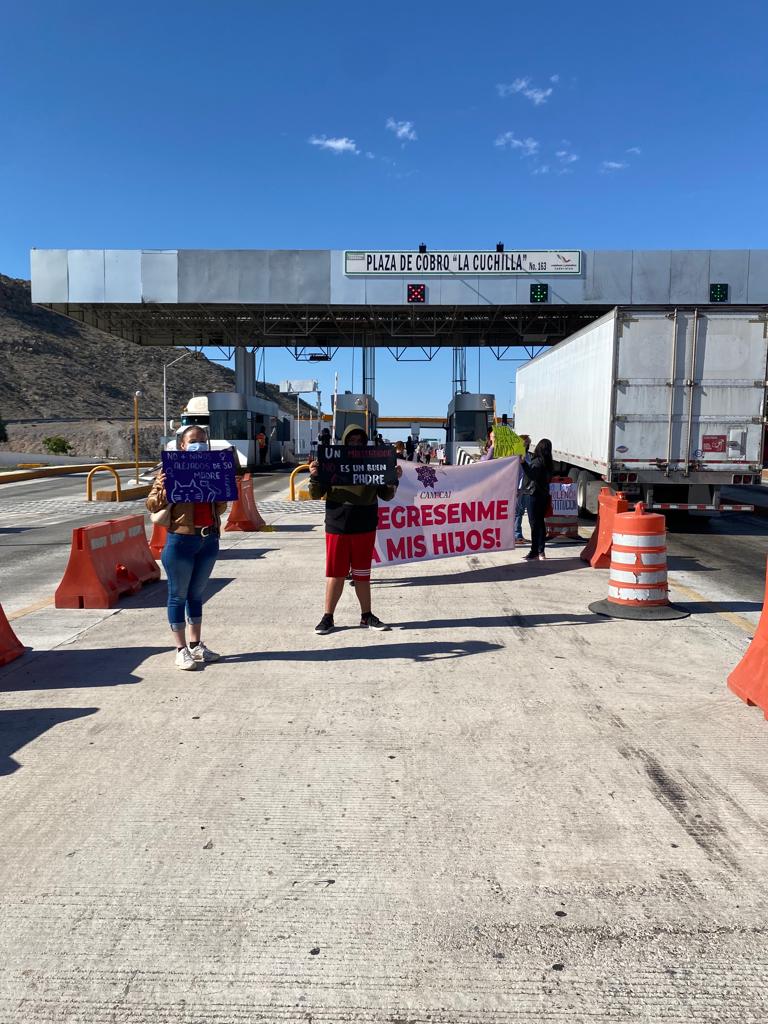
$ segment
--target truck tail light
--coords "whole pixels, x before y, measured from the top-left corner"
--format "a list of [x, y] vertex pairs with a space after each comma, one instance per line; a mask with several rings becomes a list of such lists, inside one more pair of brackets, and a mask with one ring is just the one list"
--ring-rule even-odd
[[744, 482], [746, 482], [744, 477], [741, 475], [734, 475], [732, 479], [733, 484], [741, 484]]
[[622, 473], [618, 474], [618, 482], [621, 483], [627, 482], [628, 478], [628, 474], [626, 473]]
[[627, 481], [633, 483], [637, 482], [638, 477], [636, 473], [629, 473], [627, 476]]

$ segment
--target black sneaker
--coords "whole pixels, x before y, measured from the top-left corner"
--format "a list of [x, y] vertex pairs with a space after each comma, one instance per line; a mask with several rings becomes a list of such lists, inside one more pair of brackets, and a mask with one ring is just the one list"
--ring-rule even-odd
[[333, 615], [326, 613], [315, 627], [315, 634], [324, 635], [329, 633], [335, 629]]
[[361, 628], [369, 628], [381, 631], [390, 631], [391, 627], [387, 624], [383, 623], [380, 619], [371, 612], [362, 614], [360, 624]]

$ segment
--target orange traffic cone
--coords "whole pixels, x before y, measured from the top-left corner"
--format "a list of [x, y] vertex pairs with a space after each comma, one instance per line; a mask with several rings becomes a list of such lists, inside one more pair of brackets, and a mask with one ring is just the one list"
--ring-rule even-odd
[[20, 656], [24, 653], [25, 649], [15, 634], [9, 623], [1, 606], [0, 607], [0, 666], [6, 665]]
[[166, 526], [158, 524], [153, 524], [152, 534], [149, 543], [149, 547], [156, 561], [161, 560], [162, 551], [167, 540], [168, 531]]
[[740, 663], [728, 677], [727, 684], [733, 693], [749, 705], [757, 705], [768, 719], [768, 573], [767, 575], [765, 599], [759, 623], [751, 643]]

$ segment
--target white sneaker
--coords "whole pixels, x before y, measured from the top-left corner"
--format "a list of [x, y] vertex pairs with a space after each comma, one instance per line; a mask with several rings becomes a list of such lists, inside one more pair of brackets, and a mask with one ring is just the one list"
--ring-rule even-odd
[[180, 670], [197, 670], [197, 662], [187, 646], [176, 652], [175, 661], [176, 668]]
[[221, 655], [209, 648], [201, 641], [197, 646], [189, 648], [192, 657], [196, 663], [207, 663], [214, 662], [220, 659]]

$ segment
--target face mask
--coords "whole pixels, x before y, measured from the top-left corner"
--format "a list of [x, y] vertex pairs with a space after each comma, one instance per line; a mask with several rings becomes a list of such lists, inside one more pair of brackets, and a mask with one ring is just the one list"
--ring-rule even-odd
[[206, 442], [192, 442], [187, 444], [186, 449], [187, 451], [192, 452], [209, 451], [209, 444]]

